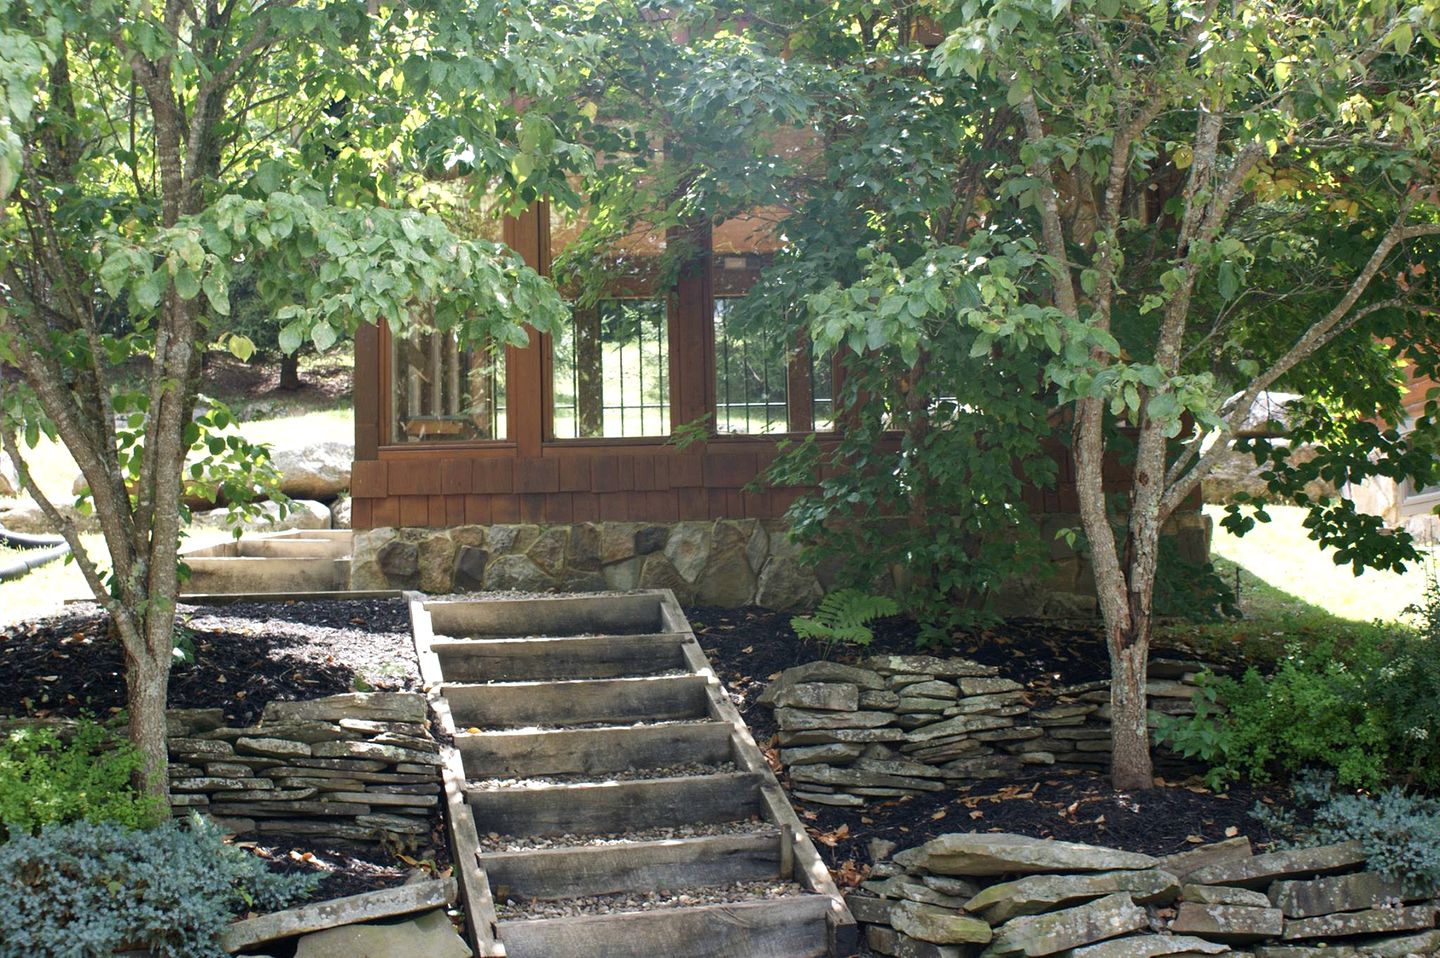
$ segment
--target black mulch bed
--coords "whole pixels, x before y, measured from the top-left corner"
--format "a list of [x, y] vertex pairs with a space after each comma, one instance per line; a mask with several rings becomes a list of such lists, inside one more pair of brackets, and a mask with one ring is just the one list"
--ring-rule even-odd
[[[869, 842], [878, 837], [908, 848], [941, 834], [958, 831], [999, 831], [1106, 845], [1160, 856], [1243, 833], [1258, 845], [1270, 843], [1271, 835], [1249, 814], [1259, 801], [1279, 801], [1283, 790], [1236, 787], [1219, 795], [1188, 779], [1144, 792], [1116, 792], [1102, 775], [1041, 769], [1033, 777], [986, 782], [909, 799], [881, 801], [856, 809], [796, 803], [831, 868], [853, 880], [870, 861]], [[789, 625], [790, 616], [753, 608], [738, 610], [700, 607], [686, 610], [700, 642], [763, 748], [773, 748], [776, 728], [771, 710], [755, 704], [771, 677], [785, 668], [821, 657], [821, 649], [797, 638]], [[999, 668], [1002, 675], [1043, 689], [1107, 678], [1108, 656], [1099, 631], [1081, 626], [1021, 620], [958, 638], [954, 645], [930, 654], [964, 656]], [[869, 653], [915, 653], [916, 627], [902, 618], [879, 621]], [[1190, 655], [1187, 649], [1157, 650], [1158, 654]]]
[[291, 874], [318, 874], [322, 876], [316, 890], [309, 896], [297, 900], [288, 907], [295, 907], [402, 885], [412, 874], [421, 873], [427, 878], [448, 875], [452, 869], [452, 861], [441, 823], [437, 817], [431, 836], [407, 851], [322, 840], [288, 839], [281, 836], [271, 836], [262, 841], [243, 841], [235, 843], [266, 861], [272, 871]]
[[[406, 603], [396, 599], [236, 603], [222, 606], [181, 606], [179, 618], [193, 646], [193, 662], [176, 662], [170, 678], [169, 705], [178, 708], [222, 708], [232, 725], [253, 724], [269, 701], [308, 699], [357, 690], [412, 690], [419, 684]], [[126, 705], [119, 645], [107, 635], [107, 618], [95, 605], [76, 605], [57, 615], [0, 629], [0, 716], [71, 717], [86, 713], [103, 718]], [[410, 851], [273, 836], [262, 842], [240, 842], [278, 871], [318, 871], [326, 875], [309, 901], [323, 901], [401, 884], [413, 867], [449, 867], [449, 853], [436, 816], [433, 836]]]
[[[360, 689], [406, 690], [417, 687], [418, 680], [406, 606], [400, 599], [239, 603], [223, 606], [181, 606], [179, 620], [192, 638], [194, 662], [177, 662], [170, 677], [169, 705], [178, 708], [222, 707], [233, 724], [252, 724], [268, 701], [315, 698]], [[101, 717], [126, 705], [119, 644], [108, 637], [106, 616], [93, 605], [77, 605], [57, 615], [0, 629], [0, 715], [73, 716], [85, 711]]]

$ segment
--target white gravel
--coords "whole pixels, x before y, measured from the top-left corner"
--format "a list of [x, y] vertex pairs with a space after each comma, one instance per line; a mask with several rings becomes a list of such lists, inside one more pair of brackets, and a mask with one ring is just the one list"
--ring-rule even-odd
[[696, 887], [682, 891], [654, 891], [583, 897], [551, 901], [507, 899], [497, 903], [497, 916], [503, 920], [530, 920], [628, 912], [644, 912], [664, 909], [776, 899], [806, 894], [799, 884], [777, 880], [740, 882], [729, 885]]
[[777, 825], [752, 818], [744, 821], [633, 830], [619, 833], [601, 834], [567, 834], [541, 837], [533, 836], [508, 836], [493, 832], [478, 837], [482, 851], [501, 852], [581, 846], [609, 846], [687, 838], [779, 832]]
[[599, 784], [613, 782], [649, 780], [677, 777], [715, 775], [737, 772], [737, 768], [732, 762], [720, 764], [689, 763], [662, 767], [642, 768], [632, 768], [608, 773], [583, 773], [517, 778], [495, 778], [471, 781], [472, 786], [485, 789], [534, 788], [583, 784]]

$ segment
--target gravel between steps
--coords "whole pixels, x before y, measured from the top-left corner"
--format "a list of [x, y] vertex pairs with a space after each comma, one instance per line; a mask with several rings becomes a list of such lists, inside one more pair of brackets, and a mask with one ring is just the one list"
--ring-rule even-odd
[[793, 882], [783, 882], [778, 880], [739, 882], [730, 885], [697, 887], [680, 892], [664, 891], [637, 892], [575, 898], [553, 901], [507, 899], [497, 903], [497, 915], [502, 920], [533, 920], [633, 912], [645, 912], [665, 909], [777, 899], [805, 894], [805, 889]]
[[469, 782], [470, 786], [487, 789], [526, 788], [650, 780], [677, 777], [714, 775], [734, 773], [739, 771], [732, 761], [720, 764], [688, 763], [663, 767], [635, 768], [605, 773], [582, 773], [516, 778], [494, 778]]
[[773, 823], [751, 819], [745, 821], [631, 830], [626, 832], [605, 834], [570, 834], [550, 836], [510, 836], [492, 832], [478, 836], [482, 852], [503, 852], [572, 847], [611, 846], [685, 838], [766, 833], [780, 830]]

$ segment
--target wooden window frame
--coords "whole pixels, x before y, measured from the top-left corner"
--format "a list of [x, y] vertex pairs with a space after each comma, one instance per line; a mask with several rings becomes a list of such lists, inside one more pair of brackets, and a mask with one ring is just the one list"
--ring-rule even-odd
[[[699, 224], [685, 236], [699, 248], [695, 259], [683, 265], [675, 285], [665, 293], [667, 306], [670, 433], [656, 436], [559, 438], [554, 435], [553, 341], [551, 335], [531, 331], [529, 345], [505, 348], [506, 434], [504, 438], [439, 441], [394, 442], [390, 408], [392, 335], [385, 325], [362, 327], [356, 338], [357, 362], [355, 388], [357, 458], [375, 459], [474, 450], [493, 455], [507, 451], [521, 458], [540, 458], [546, 450], [668, 445], [677, 427], [707, 418], [710, 442], [720, 444], [770, 443], [812, 435], [833, 436], [836, 430], [813, 429], [813, 380], [805, 362], [803, 331], [787, 364], [787, 429], [769, 433], [716, 433], [716, 372], [714, 256], [709, 225]], [[517, 217], [505, 217], [504, 242], [542, 276], [551, 274], [549, 206], [542, 199]], [[831, 357], [834, 392], [838, 395], [842, 375], [838, 356]]]

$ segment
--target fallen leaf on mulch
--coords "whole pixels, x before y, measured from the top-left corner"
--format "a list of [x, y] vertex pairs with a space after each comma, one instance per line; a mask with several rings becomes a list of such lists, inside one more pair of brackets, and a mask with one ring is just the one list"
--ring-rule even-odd
[[842, 825], [835, 829], [827, 832], [823, 832], [817, 829], [807, 829], [816, 841], [829, 847], [833, 848], [841, 841], [848, 837], [850, 832], [848, 825]]

